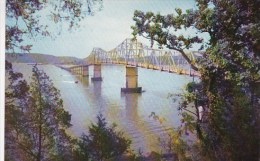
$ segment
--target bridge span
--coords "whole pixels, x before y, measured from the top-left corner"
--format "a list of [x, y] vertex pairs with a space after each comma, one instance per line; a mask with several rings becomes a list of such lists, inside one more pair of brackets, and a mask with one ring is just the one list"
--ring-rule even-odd
[[[102, 64], [106, 63], [111, 64], [120, 64], [129, 65], [151, 69], [165, 71], [180, 74], [185, 74], [190, 75], [191, 73], [194, 75], [199, 76], [199, 73], [191, 69], [188, 63], [177, 50], [170, 50], [154, 49], [150, 48], [142, 43], [141, 43], [136, 40], [129, 39], [126, 39], [116, 47], [110, 51], [106, 51], [100, 48], [94, 48], [90, 54], [87, 58], [87, 64], [95, 64], [99, 63]], [[199, 52], [186, 51], [186, 54], [193, 64], [196, 64], [196, 58], [200, 56]]]
[[[173, 50], [152, 49], [136, 40], [126, 39], [116, 47], [110, 51], [106, 51], [100, 48], [94, 48], [88, 57], [87, 56], [86, 64], [82, 65], [68, 66], [60, 66], [61, 68], [69, 71], [75, 74], [85, 76], [89, 76], [88, 65], [94, 65], [94, 74], [91, 80], [94, 81], [102, 81], [101, 66], [103, 64], [122, 64], [126, 66], [126, 87], [121, 89], [121, 92], [136, 92], [140, 93], [142, 91], [142, 87], [138, 87], [138, 67], [150, 69], [163, 71], [172, 73], [183, 74], [193, 76], [200, 76], [200, 74], [196, 71], [191, 68], [189, 63], [184, 59], [180, 52]], [[193, 64], [196, 64], [196, 60], [200, 55], [198, 52], [186, 51], [186, 54]]]

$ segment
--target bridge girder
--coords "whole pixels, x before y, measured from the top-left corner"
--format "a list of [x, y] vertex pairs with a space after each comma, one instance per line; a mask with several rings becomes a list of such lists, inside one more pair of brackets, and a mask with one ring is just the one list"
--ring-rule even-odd
[[[106, 51], [100, 48], [94, 48], [88, 58], [88, 64], [105, 63], [130, 64], [136, 66], [140, 66], [148, 68], [152, 67], [153, 68], [162, 69], [160, 70], [166, 69], [177, 72], [181, 72], [184, 65], [188, 66], [186, 61], [181, 55], [178, 51], [173, 50], [169, 50], [153, 49], [141, 43], [136, 40], [128, 39], [126, 39], [116, 47], [110, 51]], [[186, 52], [186, 53], [190, 59], [194, 62], [196, 61], [195, 57], [193, 52], [189, 51]]]

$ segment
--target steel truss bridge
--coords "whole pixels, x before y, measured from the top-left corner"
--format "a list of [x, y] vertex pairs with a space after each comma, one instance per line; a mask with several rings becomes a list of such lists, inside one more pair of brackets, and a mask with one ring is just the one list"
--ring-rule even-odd
[[[194, 75], [199, 76], [199, 73], [191, 69], [188, 63], [182, 56], [180, 52], [173, 50], [169, 50], [153, 49], [141, 43], [136, 40], [126, 39], [120, 44], [115, 48], [109, 51], [106, 51], [100, 48], [94, 48], [91, 53], [87, 58], [87, 64], [121, 64], [128, 65], [145, 68], [150, 69], [165, 71], [179, 74]], [[187, 50], [186, 54], [193, 63], [195, 63], [196, 57], [199, 57], [193, 52]]]

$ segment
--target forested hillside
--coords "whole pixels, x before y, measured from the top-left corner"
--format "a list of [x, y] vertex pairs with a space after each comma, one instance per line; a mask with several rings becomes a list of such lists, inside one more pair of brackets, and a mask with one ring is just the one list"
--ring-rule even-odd
[[6, 53], [5, 57], [7, 61], [15, 63], [35, 63], [52, 64], [84, 64], [84, 61], [85, 60], [74, 57], [69, 57], [63, 56], [59, 57], [51, 55], [43, 54], [30, 53], [28, 54], [14, 54]]

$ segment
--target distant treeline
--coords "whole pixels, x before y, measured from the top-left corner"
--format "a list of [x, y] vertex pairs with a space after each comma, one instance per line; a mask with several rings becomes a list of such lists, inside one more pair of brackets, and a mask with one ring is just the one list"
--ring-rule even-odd
[[5, 56], [6, 60], [13, 63], [34, 63], [51, 64], [84, 64], [87, 62], [83, 59], [77, 58], [76, 57], [62, 56], [56, 56], [44, 54], [32, 53], [25, 53], [27, 54], [20, 53], [16, 53], [14, 54], [10, 53], [6, 53]]

